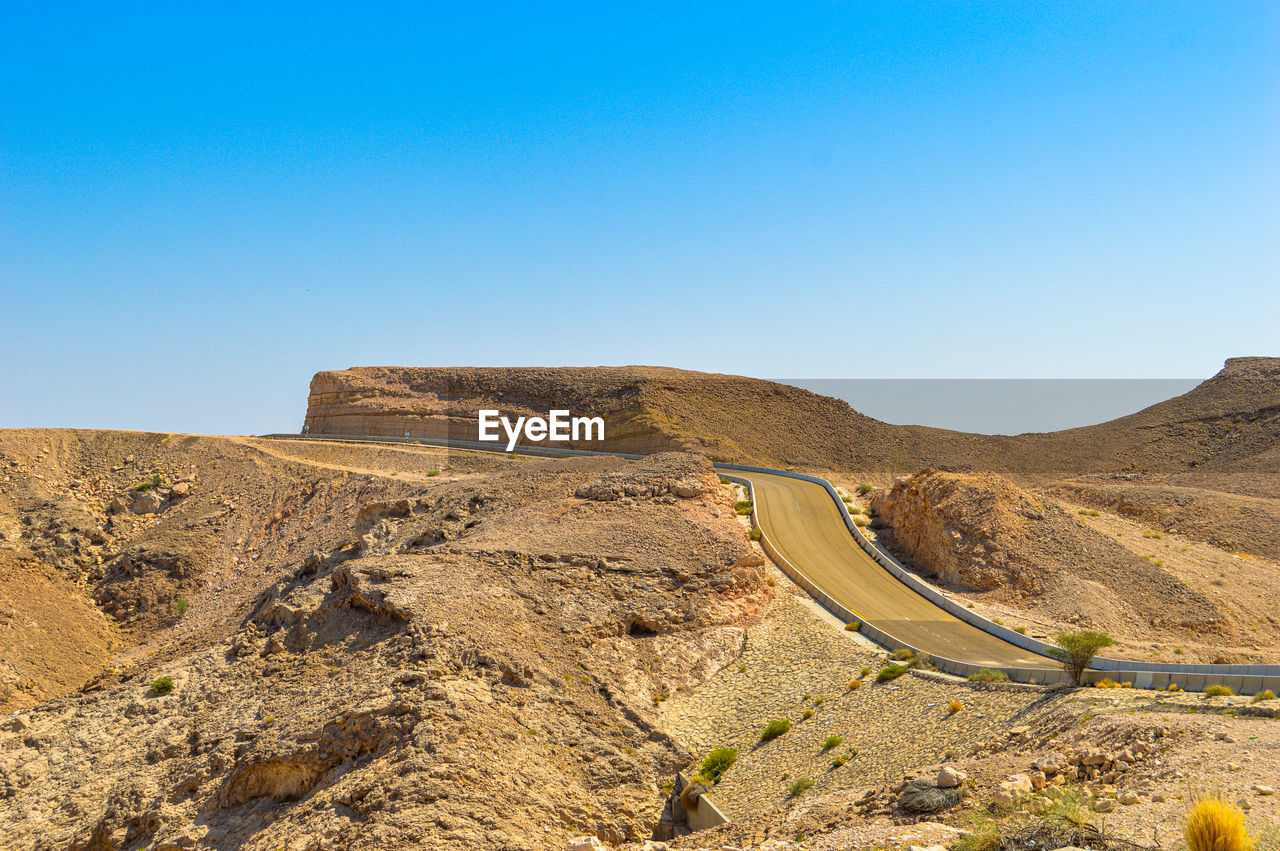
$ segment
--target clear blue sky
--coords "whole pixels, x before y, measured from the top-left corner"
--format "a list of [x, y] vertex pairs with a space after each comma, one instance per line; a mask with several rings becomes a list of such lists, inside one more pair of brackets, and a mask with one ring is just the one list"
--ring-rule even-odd
[[235, 433], [298, 429], [312, 372], [356, 365], [658, 364], [769, 377], [1198, 377], [1211, 375], [1228, 355], [1280, 355], [1280, 9], [1270, 3], [631, 4], [27, 4], [7, 0], [0, 20], [0, 425], [92, 426]]

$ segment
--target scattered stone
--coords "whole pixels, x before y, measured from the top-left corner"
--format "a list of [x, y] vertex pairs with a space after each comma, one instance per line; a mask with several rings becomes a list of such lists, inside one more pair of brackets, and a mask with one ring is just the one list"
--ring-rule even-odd
[[962, 785], [967, 776], [964, 772], [949, 765], [945, 765], [940, 771], [935, 782], [938, 787], [945, 788], [954, 788]]
[[1053, 751], [1041, 757], [1035, 761], [1034, 767], [1048, 776], [1052, 776], [1062, 771], [1067, 767], [1068, 763], [1067, 757], [1062, 753], [1057, 751]]
[[1108, 798], [1098, 798], [1093, 804], [1092, 808], [1095, 812], [1102, 813], [1108, 813], [1113, 811], [1116, 806], [1116, 800]]
[[584, 835], [571, 839], [565, 847], [565, 851], [607, 851], [607, 847], [595, 836]]
[[1275, 791], [1273, 787], [1269, 785], [1259, 783], [1255, 783], [1254, 790], [1258, 794], [1262, 796], [1270, 796], [1275, 794]]
[[1119, 803], [1123, 805], [1131, 805], [1138, 804], [1141, 800], [1139, 795], [1130, 789], [1125, 791], [1121, 792], [1118, 798]]

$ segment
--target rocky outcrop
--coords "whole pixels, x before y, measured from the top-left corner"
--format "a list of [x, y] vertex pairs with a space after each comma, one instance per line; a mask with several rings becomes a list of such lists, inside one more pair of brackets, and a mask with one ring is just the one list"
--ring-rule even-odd
[[[1211, 629], [1222, 617], [1210, 600], [1155, 564], [1135, 555], [1107, 537], [1086, 527], [1053, 500], [1037, 496], [998, 476], [962, 474], [929, 470], [899, 479], [887, 490], [873, 492], [872, 503], [883, 542], [929, 577], [957, 590], [990, 593], [998, 599], [1060, 605], [1064, 619], [1097, 623], [1112, 618]], [[1101, 589], [1101, 595], [1081, 597], [1078, 590], [1089, 586]]]
[[[738, 656], [745, 634], [774, 593], [740, 522], [718, 504], [722, 489], [703, 456], [667, 455], [636, 463], [602, 457], [528, 461], [394, 449], [422, 463], [413, 482], [402, 467], [370, 475], [386, 448], [353, 445], [313, 466], [268, 453], [271, 443], [202, 438], [189, 443], [136, 434], [100, 453], [68, 438], [61, 466], [20, 463], [0, 490], [6, 538], [0, 548], [0, 637], [23, 643], [20, 666], [0, 658], [0, 688], [59, 669], [71, 681], [22, 693], [24, 713], [0, 719], [0, 846], [61, 848], [280, 848], [316, 837], [343, 848], [559, 848], [584, 832], [612, 845], [647, 838], [662, 805], [657, 783], [692, 758], [656, 723], [660, 696], [695, 687]], [[133, 489], [154, 468], [166, 482], [192, 463], [200, 465], [199, 489], [185, 500], [169, 491], [157, 515], [111, 510], [112, 501]], [[65, 556], [82, 585], [46, 582], [36, 555], [61, 537], [84, 545]], [[66, 486], [91, 461], [119, 467], [91, 490]], [[31, 509], [9, 523], [14, 496], [35, 507], [65, 502], [83, 510]], [[146, 641], [146, 649], [110, 655], [122, 632]], [[637, 494], [603, 501], [574, 495], [592, 487]], [[17, 454], [18, 435], [0, 433], [0, 464]], [[111, 545], [89, 546], [89, 534]]]

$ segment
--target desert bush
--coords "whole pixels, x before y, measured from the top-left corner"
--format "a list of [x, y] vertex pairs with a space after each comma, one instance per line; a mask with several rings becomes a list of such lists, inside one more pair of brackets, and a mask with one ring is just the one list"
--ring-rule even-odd
[[901, 661], [910, 661], [914, 659], [915, 653], [911, 649], [905, 648], [899, 648], [891, 653], [890, 658]]
[[1268, 689], [1257, 693], [1251, 698], [1251, 703], [1255, 703], [1267, 700], [1275, 700], [1276, 696], [1274, 692]]
[[1204, 693], [1206, 697], [1223, 696], [1235, 696], [1234, 690], [1227, 686], [1219, 684], [1213, 684], [1205, 688]]
[[758, 527], [752, 527], [749, 532], [749, 536], [750, 540], [757, 542], [762, 539], [762, 530]]
[[742, 515], [748, 515], [752, 513], [753, 507], [753, 500], [740, 500], [735, 503], [734, 507], [737, 514]]
[[797, 797], [814, 786], [814, 780], [808, 776], [803, 776], [796, 779], [789, 790], [791, 797]]
[[851, 631], [855, 632], [860, 630], [861, 626], [861, 622], [856, 620], [845, 624], [844, 629], [847, 631]]
[[1163, 537], [1161, 533], [1155, 531], [1149, 530], [1144, 530], [1143, 537], [1149, 539], [1160, 539]]
[[1015, 631], [1023, 635], [1027, 635], [1027, 627], [1023, 626], [1015, 627]]
[[868, 527], [869, 521], [865, 517], [859, 514], [852, 517], [854, 524], [860, 528]]
[[844, 766], [848, 761], [848, 757], [842, 755], [842, 756], [837, 757], [831, 761], [831, 768], [833, 769]]
[[1099, 649], [1114, 645], [1114, 640], [1104, 633], [1091, 630], [1083, 630], [1078, 632], [1059, 632], [1055, 639], [1057, 647], [1050, 650], [1049, 655], [1058, 660], [1076, 685], [1083, 685], [1083, 675]]
[[155, 696], [162, 696], [170, 694], [174, 689], [175, 685], [172, 676], [162, 676], [153, 681], [150, 687], [150, 693]]
[[179, 596], [175, 601], [174, 606], [175, 610], [179, 617], [183, 616], [190, 608], [191, 604], [189, 600], [184, 597]]
[[432, 469], [427, 471], [426, 476], [432, 477], [440, 475], [441, 470], [437, 469]]
[[948, 713], [953, 715], [963, 710], [964, 706], [962, 702], [958, 701], [953, 701], [948, 704]]
[[805, 709], [802, 714], [802, 720], [806, 720], [810, 719], [814, 717], [815, 713], [813, 709]]
[[1100, 512], [1096, 510], [1086, 509], [1079, 509], [1077, 514], [1088, 516], [1096, 517], [1100, 516]]
[[723, 773], [729, 769], [738, 757], [738, 750], [734, 748], [723, 747], [712, 750], [703, 760], [700, 765], [700, 774], [710, 780], [712, 784], [718, 783]]
[[892, 664], [884, 667], [879, 671], [876, 677], [876, 682], [886, 682], [891, 681], [903, 675], [909, 670], [909, 666], [900, 664]]
[[153, 488], [159, 487], [162, 483], [162, 477], [158, 472], [153, 474], [131, 488], [138, 492], [144, 492]]
[[869, 493], [873, 490], [873, 486], [867, 483], [863, 483], [858, 486], [857, 490], [859, 494], [864, 496]]
[[766, 580], [766, 584], [770, 587], [776, 587], [776, 580], [772, 577], [768, 577]]
[[1005, 682], [1009, 682], [1010, 678], [1005, 672], [987, 668], [982, 668], [976, 673], [968, 677], [968, 681], [982, 683]]
[[790, 731], [792, 727], [792, 722], [788, 719], [775, 719], [768, 724], [761, 733], [760, 740], [762, 742], [770, 741]]
[[1175, 683], [1170, 683], [1166, 691], [1172, 692], [1176, 692], [1181, 691], [1180, 687]]
[[1096, 688], [1117, 688], [1119, 684], [1108, 678], [1104, 678], [1094, 684]]
[[871, 668], [865, 666], [860, 673], [860, 678], [864, 679], [872, 673]]
[[959, 804], [962, 798], [962, 792], [958, 789], [937, 787], [929, 778], [918, 778], [909, 782], [900, 794], [898, 804], [906, 812], [917, 814], [936, 813]]
[[722, 476], [718, 478], [722, 485], [732, 485], [732, 483], [727, 477]]
[[856, 679], [849, 682], [848, 689], [851, 690], [856, 690], [862, 686], [862, 680]]
[[1238, 806], [1215, 796], [1210, 796], [1201, 799], [1190, 812], [1184, 827], [1184, 838], [1190, 851], [1252, 851], [1254, 843], [1244, 825], [1244, 815]]
[[835, 735], [831, 735], [824, 740], [822, 747], [823, 750], [829, 750], [839, 746], [844, 740], [842, 736]]

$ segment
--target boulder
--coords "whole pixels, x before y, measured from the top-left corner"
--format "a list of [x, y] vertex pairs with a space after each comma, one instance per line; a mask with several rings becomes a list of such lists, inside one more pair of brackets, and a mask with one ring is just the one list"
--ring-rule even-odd
[[157, 513], [161, 508], [163, 501], [159, 494], [153, 490], [132, 492], [130, 507], [131, 513], [142, 515]]
[[1068, 763], [1067, 757], [1062, 753], [1057, 751], [1053, 751], [1037, 759], [1033, 767], [1047, 776], [1052, 776], [1062, 771], [1067, 767]]
[[1033, 787], [1029, 778], [1024, 774], [1015, 774], [999, 785], [996, 791], [994, 801], [997, 805], [1005, 809], [1015, 809], [1021, 801], [1032, 793]]
[[943, 788], [953, 788], [961, 786], [967, 777], [965, 773], [949, 765], [944, 765], [938, 775], [935, 782], [936, 786]]

